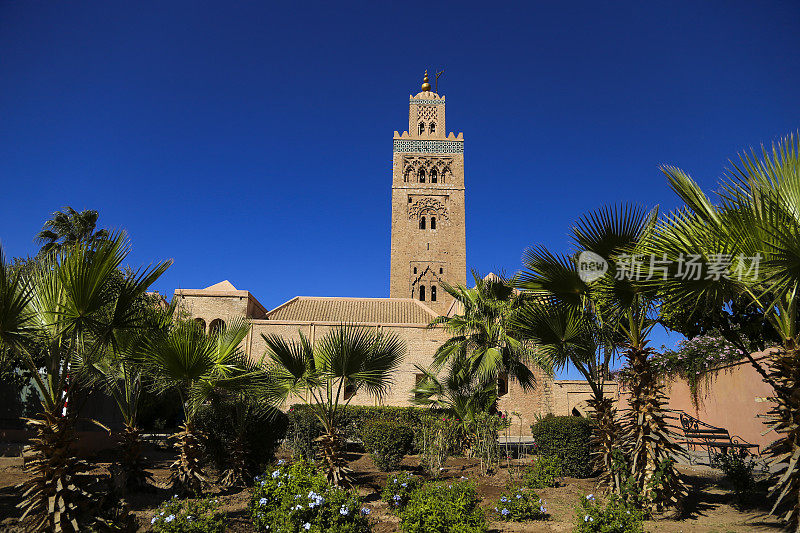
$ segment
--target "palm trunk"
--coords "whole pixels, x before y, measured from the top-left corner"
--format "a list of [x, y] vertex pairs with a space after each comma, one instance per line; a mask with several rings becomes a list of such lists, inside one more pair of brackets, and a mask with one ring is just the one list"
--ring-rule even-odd
[[180, 431], [170, 438], [175, 440], [175, 446], [178, 452], [178, 458], [171, 467], [172, 473], [171, 481], [174, 488], [185, 494], [196, 496], [202, 494], [202, 485], [206, 480], [202, 472], [202, 459], [203, 449], [202, 442], [204, 435], [194, 427], [191, 422], [185, 422]]
[[244, 486], [248, 481], [250, 471], [248, 467], [248, 457], [245, 439], [241, 436], [237, 436], [231, 445], [230, 450], [230, 454], [227, 460], [227, 466], [222, 475], [220, 482], [223, 486], [229, 487], [234, 486]]
[[592, 446], [595, 456], [595, 469], [600, 472], [599, 484], [609, 491], [619, 494], [622, 481], [614, 470], [613, 453], [618, 443], [618, 430], [616, 422], [616, 411], [612, 398], [608, 398], [599, 393], [586, 402], [592, 411], [595, 427], [592, 439]]
[[775, 395], [771, 400], [774, 405], [768, 414], [769, 418], [766, 423], [781, 436], [764, 451], [771, 459], [771, 463], [778, 466], [775, 476], [775, 482], [770, 489], [770, 495], [776, 498], [772, 511], [774, 513], [781, 509], [785, 509], [785, 513], [782, 517], [788, 531], [800, 532], [800, 471], [797, 466], [800, 461], [800, 349], [794, 349], [790, 347], [775, 354], [770, 360], [768, 366], [770, 378], [778, 385], [775, 389]]
[[29, 519], [28, 529], [32, 531], [55, 531], [76, 532], [80, 530], [78, 523], [79, 508], [89, 501], [89, 494], [77, 485], [76, 475], [86, 470], [85, 464], [76, 458], [72, 450], [72, 444], [76, 440], [74, 428], [75, 422], [74, 417], [61, 416], [60, 407], [51, 410], [44, 410], [34, 419], [26, 419], [28, 426], [35, 430], [35, 435], [24, 451], [33, 457], [26, 465], [26, 470], [32, 471], [32, 478], [19, 486], [23, 491], [23, 499], [18, 505], [24, 512], [19, 522]]
[[120, 488], [140, 489], [146, 486], [148, 481], [153, 476], [144, 469], [144, 465], [141, 456], [141, 431], [134, 425], [130, 425], [126, 424], [118, 439], [121, 450], [120, 468], [121, 472], [121, 478], [118, 483]]
[[648, 358], [652, 350], [644, 347], [629, 347], [626, 354], [632, 375], [630, 406], [626, 413], [623, 436], [625, 451], [630, 461], [630, 470], [639, 497], [647, 511], [661, 511], [668, 507], [679, 508], [687, 492], [679, 475], [674, 467], [675, 457], [685, 453], [682, 448], [671, 439], [672, 432], [663, 407], [667, 400], [662, 387], [654, 374]]
[[331, 429], [316, 439], [316, 441], [319, 445], [319, 451], [326, 473], [327, 478], [330, 483], [336, 486], [347, 487], [351, 486], [350, 473], [353, 471], [348, 467], [343, 448], [344, 442], [338, 431]]

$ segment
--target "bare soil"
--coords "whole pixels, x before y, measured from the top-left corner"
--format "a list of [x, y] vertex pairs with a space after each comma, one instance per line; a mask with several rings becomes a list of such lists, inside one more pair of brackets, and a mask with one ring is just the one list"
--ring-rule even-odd
[[[744, 505], [737, 506], [734, 494], [723, 485], [719, 471], [700, 466], [680, 467], [692, 492], [685, 514], [678, 518], [665, 518], [647, 522], [644, 530], [656, 533], [687, 533], [691, 532], [726, 533], [777, 532], [781, 529], [776, 519], [768, 515], [767, 499], [761, 495]], [[548, 520], [523, 523], [489, 522], [493, 532], [569, 532], [575, 523], [575, 506], [583, 495], [596, 492], [596, 480], [566, 478], [562, 486], [535, 491], [545, 500], [549, 515]], [[357, 488], [376, 520], [374, 530], [380, 533], [399, 532], [399, 520], [380, 499], [380, 493], [389, 474], [378, 471], [369, 456], [355, 453], [350, 456]], [[160, 503], [172, 496], [167, 486], [172, 455], [166, 452], [153, 451], [146, 456], [153, 478], [153, 486], [150, 490], [128, 494], [125, 501], [138, 520], [139, 531], [148, 531], [150, 520]], [[509, 468], [504, 466], [491, 476], [480, 476], [478, 463], [472, 459], [450, 458], [441, 479], [458, 479], [464, 476], [476, 481], [484, 508], [491, 509], [509, 482]], [[0, 531], [17, 531], [19, 513], [15, 506], [21, 496], [15, 486], [29, 477], [22, 467], [22, 458], [0, 457]], [[207, 492], [216, 496], [227, 515], [227, 530], [233, 532], [252, 532], [247, 509], [250, 496], [249, 489], [224, 490], [211, 483]], [[112, 457], [97, 457], [92, 475], [107, 476]], [[403, 462], [402, 468], [423, 475], [417, 456], [408, 456]], [[214, 479], [214, 470], [208, 470], [209, 478]]]

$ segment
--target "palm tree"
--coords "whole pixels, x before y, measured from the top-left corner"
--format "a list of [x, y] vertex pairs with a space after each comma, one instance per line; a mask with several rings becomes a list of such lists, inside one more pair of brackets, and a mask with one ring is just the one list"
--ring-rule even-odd
[[515, 317], [516, 327], [524, 337], [534, 343], [540, 354], [551, 361], [555, 369], [563, 369], [570, 363], [582, 374], [592, 390], [592, 397], [587, 401], [595, 427], [592, 444], [595, 456], [595, 467], [600, 473], [599, 484], [619, 495], [622, 483], [619, 468], [614, 459], [615, 452], [619, 444], [619, 436], [614, 399], [606, 394], [605, 383], [609, 375], [609, 366], [614, 353], [613, 345], [603, 344], [602, 329], [596, 318], [586, 311], [562, 303], [543, 300], [532, 300]]
[[87, 368], [99, 361], [109, 347], [115, 346], [119, 335], [137, 327], [137, 314], [134, 304], [172, 262], [168, 261], [138, 271], [113, 291], [107, 289], [130, 251], [125, 235], [119, 234], [93, 244], [79, 244], [47, 257], [26, 274], [12, 273], [0, 254], [0, 343], [14, 351], [31, 373], [40, 401], [40, 412], [26, 422], [36, 433], [28, 448], [33, 458], [29, 464], [34, 476], [24, 484], [24, 498], [19, 505], [24, 511], [21, 519], [32, 517], [34, 530], [79, 531], [78, 506], [88, 498], [87, 492], [77, 484], [76, 475], [85, 468], [72, 451], [79, 403], [74, 401], [78, 393], [88, 382]]
[[342, 413], [360, 389], [377, 398], [382, 397], [390, 387], [393, 373], [405, 355], [405, 345], [395, 334], [349, 325], [343, 325], [331, 330], [314, 344], [301, 332], [298, 340], [287, 340], [275, 335], [262, 335], [267, 347], [269, 386], [268, 398], [275, 407], [284, 405], [289, 398], [298, 398], [309, 406], [323, 427], [323, 434], [318, 440], [328, 480], [338, 486], [350, 484], [348, 467], [343, 452], [343, 439], [340, 426]]
[[96, 226], [99, 215], [96, 210], [84, 210], [79, 212], [67, 205], [63, 211], [55, 211], [44, 224], [43, 229], [35, 236], [35, 242], [42, 244], [40, 254], [47, 254], [78, 243], [92, 244], [109, 237], [109, 233], [103, 229], [96, 231]]
[[454, 357], [449, 360], [449, 367], [444, 380], [440, 380], [438, 376], [428, 369], [415, 365], [418, 371], [422, 373], [423, 377], [412, 390], [411, 402], [417, 405], [434, 408], [451, 410], [462, 423], [465, 429], [473, 422], [479, 413], [491, 412], [495, 410], [497, 398], [497, 388], [495, 383], [483, 381], [471, 372], [472, 365], [465, 357]]
[[240, 347], [250, 329], [250, 323], [244, 319], [236, 319], [228, 322], [224, 327], [210, 335], [206, 334], [192, 322], [181, 322], [164, 334], [152, 336], [143, 346], [139, 360], [145, 370], [155, 381], [155, 391], [162, 392], [171, 389], [178, 391], [184, 410], [184, 422], [179, 432], [172, 436], [179, 456], [172, 466], [172, 485], [177, 490], [189, 495], [199, 495], [206, 479], [202, 471], [203, 435], [195, 426], [195, 417], [199, 407], [220, 389], [231, 391], [247, 391], [257, 388], [261, 382], [259, 370]]
[[524, 342], [520, 341], [512, 327], [512, 316], [521, 306], [523, 300], [504, 279], [494, 276], [481, 277], [473, 271], [475, 286], [471, 289], [443, 284], [443, 288], [456, 300], [458, 313], [451, 316], [439, 316], [430, 323], [430, 327], [440, 326], [452, 336], [438, 348], [434, 356], [433, 369], [437, 370], [453, 358], [460, 358], [469, 363], [469, 371], [477, 376], [485, 383], [496, 383], [499, 376], [504, 373], [519, 383], [524, 390], [531, 390], [535, 385], [535, 376], [528, 365], [535, 365], [549, 373], [551, 369]]
[[[742, 333], [733, 328], [723, 327], [720, 332], [755, 368], [774, 389], [768, 423], [780, 436], [767, 450], [778, 469], [770, 494], [775, 498], [772, 512], [776, 513], [782, 506], [788, 509], [782, 517], [791, 531], [800, 531], [800, 340], [800, 323], [797, 310], [800, 278], [800, 138], [792, 135], [760, 153], [741, 154], [739, 163], [727, 171], [721, 182], [718, 204], [714, 204], [686, 173], [675, 167], [662, 167], [672, 188], [685, 203], [685, 207], [669, 214], [657, 228], [651, 245], [652, 251], [679, 265], [690, 257], [703, 266], [703, 275], [688, 278], [675, 269], [655, 285], [669, 305], [690, 310], [706, 307], [721, 309], [729, 302], [742, 297], [761, 314], [780, 339], [779, 349], [770, 351], [762, 363], [755, 360]], [[706, 275], [713, 267], [719, 275]]]
[[101, 385], [117, 405], [123, 421], [123, 429], [118, 439], [121, 450], [118, 468], [119, 477], [116, 477], [115, 482], [119, 488], [140, 488], [145, 486], [151, 475], [145, 471], [141, 456], [141, 431], [138, 425], [138, 415], [141, 396], [144, 388], [145, 374], [139, 362], [147, 339], [153, 335], [163, 334], [173, 327], [176, 302], [164, 308], [151, 298], [144, 298], [140, 308], [141, 316], [137, 329], [118, 334], [116, 344], [112, 346], [107, 355], [90, 369], [93, 379]]
[[[572, 258], [555, 255], [543, 248], [528, 249], [524, 261], [526, 270], [520, 274], [517, 286], [540, 300], [566, 307], [594, 322], [599, 346], [603, 346], [604, 360], [597, 369], [607, 372], [609, 355], [617, 348], [623, 352], [631, 377], [630, 407], [625, 413], [621, 437], [638, 494], [650, 508], [659, 508], [664, 505], [678, 505], [685, 494], [685, 489], [673, 466], [673, 456], [682, 451], [671, 439], [670, 426], [663, 407], [666, 399], [660, 384], [650, 365], [649, 335], [656, 322], [657, 304], [635, 280], [622, 275], [624, 259], [636, 256], [654, 227], [657, 214], [633, 206], [603, 208], [581, 218], [572, 229], [575, 252], [588, 251], [609, 262], [608, 272], [592, 282], [584, 281], [580, 276]], [[595, 412], [599, 431], [610, 431], [614, 427], [610, 402], [595, 394]], [[601, 449], [601, 460], [606, 476], [610, 476], [612, 434], [597, 433], [600, 441], [605, 443]]]

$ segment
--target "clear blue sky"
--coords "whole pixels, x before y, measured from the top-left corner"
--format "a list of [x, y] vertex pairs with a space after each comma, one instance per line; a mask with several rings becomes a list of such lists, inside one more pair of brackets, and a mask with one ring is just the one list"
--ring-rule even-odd
[[526, 3], [410, 2], [47, 2], [0, 1], [0, 180], [4, 192], [0, 212], [0, 238], [8, 256], [34, 254], [33, 236], [51, 212], [66, 205], [99, 210], [103, 227], [127, 229], [132, 239], [134, 265], [172, 257], [176, 262], [155, 288], [170, 295], [175, 288], [200, 288], [227, 278], [271, 308], [296, 295], [388, 296], [392, 131], [407, 128], [407, 96], [418, 91], [424, 68], [447, 69], [439, 88], [447, 98], [448, 129], [465, 135], [468, 264], [482, 272], [518, 270], [523, 249], [538, 242], [557, 249], [566, 246], [568, 226], [582, 213], [608, 203], [627, 201], [672, 208], [676, 202], [658, 168], [661, 163], [679, 164], [710, 188], [728, 160], [743, 148], [770, 142], [800, 127], [800, 4], [796, 2], [532, 2]]

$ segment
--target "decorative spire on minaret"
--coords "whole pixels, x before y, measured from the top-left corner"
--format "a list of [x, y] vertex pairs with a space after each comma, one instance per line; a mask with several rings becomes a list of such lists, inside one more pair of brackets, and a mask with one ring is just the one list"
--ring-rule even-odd
[[421, 88], [423, 92], [428, 92], [431, 90], [431, 86], [429, 82], [427, 69], [426, 69], [423, 81]]

